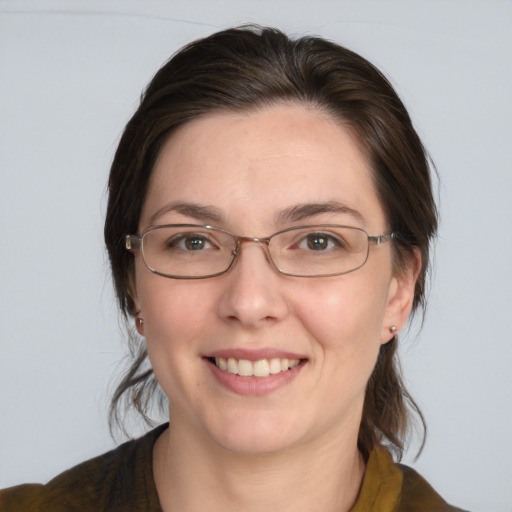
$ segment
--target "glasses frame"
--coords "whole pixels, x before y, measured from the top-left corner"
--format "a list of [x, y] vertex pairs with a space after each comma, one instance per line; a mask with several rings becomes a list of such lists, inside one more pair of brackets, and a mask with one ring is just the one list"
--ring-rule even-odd
[[[268, 261], [279, 273], [288, 276], [310, 278], [329, 277], [351, 273], [359, 269], [365, 265], [369, 256], [370, 241], [379, 246], [383, 243], [392, 241], [398, 237], [396, 233], [376, 235], [369, 235], [364, 229], [354, 226], [335, 224], [316, 224], [296, 226], [290, 227], [279, 231], [267, 237], [248, 237], [235, 234], [225, 229], [209, 225], [190, 224], [185, 223], [183, 224], [168, 224], [148, 226], [139, 234], [125, 235], [124, 242], [125, 247], [129, 252], [140, 251], [145, 265], [152, 272], [163, 277], [174, 279], [204, 279], [219, 276], [229, 271], [236, 261], [241, 251], [241, 247], [243, 242], [256, 243], [262, 246]], [[368, 240], [368, 245], [366, 255], [362, 263], [358, 267], [345, 271], [327, 274], [298, 274], [286, 272], [280, 269], [274, 261], [270, 252], [269, 245], [272, 239], [276, 236], [290, 231], [304, 229], [307, 228], [347, 228], [357, 230], [365, 234]], [[226, 269], [216, 273], [198, 276], [185, 276], [169, 274], [161, 272], [151, 267], [147, 261], [144, 251], [144, 238], [149, 232], [159, 229], [169, 227], [175, 227], [184, 228], [188, 227], [219, 231], [229, 235], [235, 240], [236, 246], [230, 263]]]

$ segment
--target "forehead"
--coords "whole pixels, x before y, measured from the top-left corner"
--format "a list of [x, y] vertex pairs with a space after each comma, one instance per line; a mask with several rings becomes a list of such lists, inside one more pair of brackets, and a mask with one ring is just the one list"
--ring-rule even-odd
[[351, 131], [324, 112], [298, 105], [280, 105], [255, 111], [236, 114], [228, 113], [215, 114], [194, 120], [181, 127], [163, 145], [154, 167], [141, 219], [141, 226], [148, 225], [149, 219], [168, 204], [174, 202], [185, 202], [215, 207], [228, 219], [241, 219], [250, 215], [268, 219], [280, 211], [297, 204], [337, 202], [362, 212], [363, 217], [380, 222], [383, 216], [375, 190], [370, 166]]

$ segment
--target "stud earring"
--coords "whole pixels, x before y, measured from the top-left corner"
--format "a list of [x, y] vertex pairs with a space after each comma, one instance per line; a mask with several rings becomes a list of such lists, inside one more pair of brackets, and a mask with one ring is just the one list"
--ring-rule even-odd
[[397, 327], [394, 325], [393, 325], [389, 327], [390, 332], [394, 335], [397, 331]]
[[137, 317], [136, 320], [137, 325], [141, 328], [144, 323], [144, 322], [143, 318], [139, 317]]

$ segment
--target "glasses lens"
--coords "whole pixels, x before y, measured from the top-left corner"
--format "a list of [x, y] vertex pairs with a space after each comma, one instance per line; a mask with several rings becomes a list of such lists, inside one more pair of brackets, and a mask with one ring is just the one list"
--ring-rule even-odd
[[368, 235], [362, 229], [340, 226], [309, 226], [285, 231], [273, 236], [269, 245], [270, 253], [275, 264], [282, 273], [300, 276], [323, 276], [346, 273], [361, 267], [366, 261], [368, 254]]
[[153, 228], [144, 234], [142, 251], [145, 262], [152, 271], [169, 277], [204, 277], [217, 274], [226, 270], [232, 262], [236, 245], [235, 239], [229, 234], [219, 230], [199, 226], [187, 225], [173, 225]]

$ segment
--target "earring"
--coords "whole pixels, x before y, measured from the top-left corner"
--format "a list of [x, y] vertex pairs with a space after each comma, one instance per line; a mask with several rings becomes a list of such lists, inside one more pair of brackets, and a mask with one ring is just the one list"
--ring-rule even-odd
[[141, 328], [144, 323], [144, 322], [143, 318], [139, 317], [137, 317], [136, 320], [137, 325]]
[[393, 325], [389, 327], [390, 332], [394, 335], [397, 331], [397, 327], [394, 325]]

